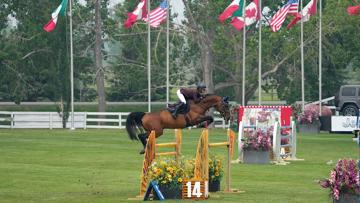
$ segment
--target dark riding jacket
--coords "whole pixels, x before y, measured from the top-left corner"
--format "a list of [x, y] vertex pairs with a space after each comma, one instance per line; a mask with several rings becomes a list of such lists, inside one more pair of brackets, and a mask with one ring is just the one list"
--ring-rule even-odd
[[180, 91], [184, 96], [186, 100], [192, 100], [196, 103], [200, 102], [200, 101], [202, 97], [197, 90], [198, 89], [191, 89], [185, 88], [181, 88]]

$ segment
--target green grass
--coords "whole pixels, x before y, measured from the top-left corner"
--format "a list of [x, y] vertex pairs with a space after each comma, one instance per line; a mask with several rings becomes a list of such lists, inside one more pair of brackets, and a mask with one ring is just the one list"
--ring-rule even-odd
[[[136, 196], [139, 191], [139, 180], [143, 157], [138, 154], [141, 147], [139, 143], [130, 141], [124, 130], [0, 130], [0, 202], [14, 203], [19, 202], [129, 202], [127, 198]], [[358, 158], [358, 148], [356, 143], [352, 141], [351, 135], [322, 134], [318, 135], [298, 135], [298, 157], [306, 161], [297, 161], [285, 166], [232, 164], [232, 187], [240, 189], [246, 192], [239, 194], [229, 194], [219, 193], [206, 201], [211, 202], [271, 202], [284, 203], [295, 202], [308, 203], [331, 202], [328, 196], [328, 190], [322, 189], [315, 180], [328, 177], [330, 171], [339, 158]], [[201, 132], [197, 129], [183, 131], [183, 154], [188, 157], [194, 156], [198, 139]], [[210, 142], [225, 141], [225, 130], [210, 130]], [[159, 137], [158, 142], [167, 142], [174, 139], [173, 131], [167, 131], [165, 136]], [[225, 149], [217, 148], [211, 152], [226, 157]], [[331, 159], [334, 163], [330, 165], [326, 164]], [[222, 183], [222, 189], [224, 186], [224, 179]]]

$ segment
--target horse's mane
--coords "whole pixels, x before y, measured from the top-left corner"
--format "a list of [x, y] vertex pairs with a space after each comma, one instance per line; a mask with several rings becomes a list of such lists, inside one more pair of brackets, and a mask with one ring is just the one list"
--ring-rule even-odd
[[205, 94], [204, 97], [211, 96], [219, 96], [214, 94], [209, 93], [207, 94]]
[[223, 97], [213, 94], [205, 94], [199, 103], [207, 103], [211, 101], [211, 99], [215, 97], [215, 98], [218, 97], [222, 98]]
[[210, 97], [220, 97], [223, 101], [224, 99], [225, 103], [229, 103], [228, 102], [229, 97], [225, 96], [227, 97], [218, 96], [220, 95], [210, 94], [205, 94], [203, 97], [202, 101], [205, 100]]

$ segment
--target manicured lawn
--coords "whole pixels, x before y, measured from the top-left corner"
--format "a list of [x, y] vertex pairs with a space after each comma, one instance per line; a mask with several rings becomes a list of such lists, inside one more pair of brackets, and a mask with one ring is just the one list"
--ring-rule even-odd
[[[127, 198], [136, 196], [139, 191], [139, 180], [143, 157], [138, 154], [141, 147], [140, 143], [129, 141], [125, 130], [0, 130], [0, 203], [7, 202], [11, 203], [20, 202], [129, 202]], [[282, 203], [297, 202], [308, 203], [331, 202], [328, 196], [328, 191], [321, 188], [316, 181], [321, 178], [326, 178], [338, 159], [343, 158], [358, 158], [359, 150], [357, 144], [351, 140], [352, 135], [322, 133], [318, 135], [298, 135], [298, 142], [297, 157], [305, 159], [305, 161], [297, 161], [285, 166], [232, 164], [232, 187], [240, 189], [246, 192], [239, 194], [229, 194], [219, 193], [206, 201], [211, 202], [271, 202]], [[183, 131], [183, 139], [182, 152], [187, 157], [194, 157], [197, 143], [201, 131], [197, 129]], [[210, 142], [222, 141], [226, 139], [226, 130], [210, 130]], [[158, 142], [167, 142], [174, 139], [173, 131], [168, 130], [165, 136], [159, 137]], [[225, 149], [211, 149], [211, 153], [220, 154], [226, 158]], [[326, 164], [332, 160], [333, 164]], [[224, 179], [222, 183], [222, 189], [224, 186]]]

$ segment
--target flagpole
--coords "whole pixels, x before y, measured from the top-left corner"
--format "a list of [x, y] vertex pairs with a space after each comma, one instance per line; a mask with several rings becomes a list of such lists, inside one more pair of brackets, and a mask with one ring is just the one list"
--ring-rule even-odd
[[151, 43], [150, 28], [150, 14], [149, 16], [150, 10], [150, 0], [148, 0], [147, 3], [147, 19], [148, 25], [147, 23], [148, 33], [148, 48], [147, 52], [148, 58], [147, 57], [148, 67], [148, 74], [147, 72], [148, 80], [148, 112], [151, 112], [151, 48], [150, 41]]
[[262, 46], [261, 48], [262, 43], [261, 28], [262, 28], [261, 23], [262, 23], [261, 19], [262, 15], [261, 0], [259, 0], [258, 3], [260, 15], [259, 24], [259, 62], [258, 67], [259, 71], [258, 75], [259, 85], [258, 89], [259, 93], [258, 105], [260, 106], [262, 101], [261, 98], [261, 92], [262, 80], [261, 76], [262, 70], [262, 60], [261, 62], [262, 56]]
[[319, 0], [319, 114], [321, 117], [322, 97], [322, 45], [321, 47], [322, 43], [322, 0]]
[[[246, 22], [245, 24], [244, 22], [243, 32], [243, 49], [242, 64], [243, 68], [242, 73], [242, 105], [245, 106], [245, 61], [246, 53], [245, 55], [246, 45]], [[245, 10], [246, 0], [244, 0], [243, 5], [243, 11], [244, 21], [245, 22]]]
[[170, 10], [170, 0], [167, 0], [168, 11], [167, 12], [167, 24], [166, 43], [166, 107], [168, 107], [169, 103], [169, 32]]
[[69, 12], [70, 36], [70, 72], [71, 90], [71, 128], [69, 129], [74, 130], [75, 130], [74, 121], [74, 82], [73, 65], [73, 40], [72, 36], [73, 32], [72, 23], [72, 0], [69, 0]]
[[[305, 101], [304, 86], [304, 58], [303, 41], [303, 19], [301, 19], [301, 83], [302, 99], [302, 112], [304, 112]], [[301, 0], [301, 12], [303, 9], [303, 0]]]

